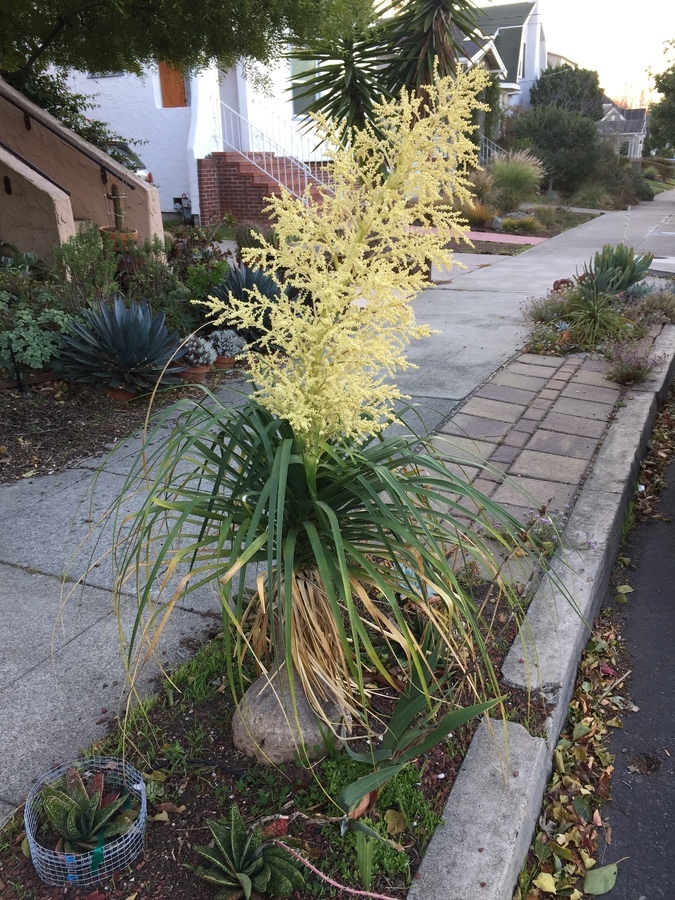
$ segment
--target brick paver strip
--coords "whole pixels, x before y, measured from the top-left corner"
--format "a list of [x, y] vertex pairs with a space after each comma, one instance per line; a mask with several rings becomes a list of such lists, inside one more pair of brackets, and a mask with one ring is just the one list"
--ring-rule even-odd
[[614, 404], [603, 404], [585, 400], [575, 399], [562, 397], [555, 402], [551, 412], [591, 419], [601, 420], [605, 422], [609, 420], [614, 408]]
[[485, 399], [474, 395], [462, 408], [462, 414], [492, 418], [504, 421], [515, 423], [524, 412], [526, 408], [526, 404], [518, 404], [506, 403], [501, 401]]
[[513, 430], [508, 433], [504, 439], [504, 445], [520, 448], [524, 447], [530, 438], [530, 434], [527, 432], [521, 432]]
[[558, 368], [562, 366], [565, 361], [560, 357], [539, 355], [535, 354], [524, 353], [519, 356], [518, 362], [532, 363], [537, 365], [550, 367], [551, 368]]
[[590, 460], [594, 453], [598, 443], [597, 439], [590, 438], [539, 429], [531, 437], [526, 449], [574, 457], [586, 460]]
[[550, 378], [552, 374], [552, 371], [550, 367], [533, 364], [516, 362], [508, 366], [507, 371], [517, 374]]
[[498, 482], [490, 479], [487, 475], [487, 473], [482, 473], [473, 483], [475, 487], [488, 497], [492, 496], [498, 486]]
[[535, 509], [550, 502], [550, 508], [554, 510], [561, 509], [573, 499], [577, 486], [564, 483], [521, 477], [505, 483], [499, 486], [493, 495], [493, 499], [498, 502], [520, 507], [525, 511]]
[[530, 391], [538, 391], [546, 386], [548, 379], [545, 377], [539, 377], [514, 373], [507, 369], [496, 374], [490, 383], [494, 385], [503, 385], [522, 389]]
[[432, 444], [441, 455], [453, 459], [460, 459], [470, 465], [480, 465], [481, 461], [488, 460], [497, 448], [498, 443], [472, 439], [464, 437], [446, 435], [448, 436], [437, 436], [432, 439]]
[[531, 407], [525, 411], [522, 418], [526, 420], [531, 420], [535, 422], [540, 422], [546, 415], [549, 409], [539, 409]]
[[456, 415], [441, 428], [441, 433], [476, 438], [493, 438], [500, 439], [504, 437], [511, 428], [512, 423], [471, 415], [466, 415], [462, 412]]
[[521, 419], [519, 422], [514, 425], [513, 430], [515, 432], [524, 432], [529, 435], [530, 435], [536, 430], [538, 425], [537, 421]]
[[521, 453], [509, 469], [509, 475], [518, 475], [577, 485], [583, 476], [588, 464], [588, 460], [525, 449]]
[[491, 382], [479, 389], [474, 396], [516, 404], [526, 405], [535, 400], [537, 396], [537, 391], [525, 390], [504, 385], [495, 384]]
[[567, 385], [569, 380], [564, 380], [558, 377], [548, 382], [547, 387], [552, 390], [554, 390], [559, 394]]
[[520, 446], [513, 446], [505, 444], [495, 450], [490, 458], [490, 463], [505, 464], [509, 465], [517, 458], [521, 451]]
[[556, 393], [556, 398], [549, 399], [540, 396], [531, 403], [531, 408], [536, 409], [541, 409], [546, 410], [550, 409], [553, 404], [554, 400], [558, 397]]
[[548, 399], [553, 400], [557, 399], [561, 392], [555, 389], [546, 388], [539, 393], [539, 397], [543, 399]]
[[603, 435], [606, 425], [603, 421], [583, 418], [552, 412], [550, 412], [542, 424], [543, 429], [591, 438], [598, 439]]
[[599, 387], [606, 387], [611, 386], [611, 382], [607, 380], [603, 372], [600, 372], [592, 370], [587, 370], [585, 366], [575, 374], [573, 381], [596, 386]]
[[584, 368], [590, 371], [602, 372], [606, 372], [608, 368], [607, 362], [603, 360], [593, 359], [584, 359]]
[[600, 387], [581, 383], [573, 379], [563, 391], [562, 396], [577, 399], [581, 399], [613, 405], [619, 397], [620, 391], [618, 387], [613, 388], [608, 385], [607, 387]]

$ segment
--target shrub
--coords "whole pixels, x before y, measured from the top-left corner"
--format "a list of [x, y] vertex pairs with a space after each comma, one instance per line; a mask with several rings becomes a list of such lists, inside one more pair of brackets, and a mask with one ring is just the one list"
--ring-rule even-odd
[[117, 296], [111, 309], [105, 302], [99, 302], [97, 307], [82, 311], [83, 321], [72, 322], [69, 333], [64, 335], [63, 357], [66, 362], [65, 370], [67, 377], [78, 382], [94, 384], [98, 389], [115, 388], [133, 392], [153, 389], [159, 379], [163, 383], [174, 383], [175, 379], [165, 369], [169, 362], [180, 358], [184, 351], [178, 349], [179, 339], [166, 327], [164, 313], [153, 314], [148, 304], [132, 301], [128, 308], [121, 298]]
[[646, 325], [657, 324], [675, 324], [675, 293], [668, 291], [649, 292], [643, 296], [635, 306], [631, 316]]
[[464, 204], [460, 211], [462, 216], [466, 221], [470, 228], [483, 228], [490, 225], [496, 214], [495, 208], [476, 200], [471, 204]]
[[526, 339], [525, 352], [543, 355], [565, 355], [570, 349], [570, 330], [567, 323], [561, 322], [560, 324], [550, 323], [537, 323]]
[[531, 198], [537, 194], [544, 174], [544, 169], [540, 160], [529, 151], [513, 151], [505, 157], [492, 159], [488, 170], [492, 178], [492, 189], [490, 198], [500, 212], [506, 212], [518, 209], [521, 203]]
[[63, 309], [61, 299], [48, 287], [30, 285], [28, 289], [19, 296], [0, 290], [0, 368], [16, 373], [17, 369], [41, 370], [57, 360], [61, 351], [63, 334], [67, 332], [75, 320], [73, 314]]
[[[595, 278], [579, 283], [570, 294], [565, 315], [571, 331], [571, 341], [582, 350], [594, 350], [601, 343], [622, 338], [634, 325], [618, 310], [615, 301], [615, 293], [611, 288], [612, 280], [607, 278]], [[610, 284], [609, 290], [603, 286]]]
[[571, 198], [570, 203], [575, 206], [588, 209], [610, 209], [614, 206], [612, 198], [606, 189], [604, 185], [596, 182], [588, 182], [581, 187]]
[[568, 299], [564, 293], [555, 290], [548, 293], [544, 298], [531, 300], [524, 308], [524, 313], [527, 318], [534, 323], [549, 324], [554, 322], [564, 317], [567, 311]]
[[541, 223], [533, 216], [524, 216], [520, 217], [505, 217], [502, 221], [503, 230], [508, 233], [519, 234], [533, 234], [541, 227]]
[[608, 355], [610, 367], [606, 375], [607, 379], [623, 385], [629, 385], [644, 382], [657, 363], [662, 359], [649, 359], [646, 354], [633, 345], [620, 344], [613, 347]]
[[98, 225], [90, 222], [81, 225], [76, 235], [54, 248], [56, 263], [56, 269], [60, 277], [59, 292], [69, 310], [76, 311], [86, 306], [110, 299], [119, 289], [116, 281], [117, 261], [111, 242], [102, 240]]
[[642, 172], [642, 176], [647, 179], [654, 180], [660, 180], [662, 176], [658, 168], [652, 165], [648, 165], [643, 167]]
[[472, 187], [475, 199], [485, 204], [489, 203], [493, 188], [493, 178], [489, 171], [480, 167], [474, 171], [469, 175], [468, 179]]

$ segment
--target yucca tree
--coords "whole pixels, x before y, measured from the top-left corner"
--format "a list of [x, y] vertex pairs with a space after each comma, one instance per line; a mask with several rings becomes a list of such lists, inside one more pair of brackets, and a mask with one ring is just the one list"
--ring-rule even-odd
[[[419, 438], [382, 435], [401, 393], [388, 375], [408, 366], [404, 352], [409, 341], [429, 334], [428, 327], [416, 325], [410, 302], [425, 284], [425, 274], [410, 261], [427, 258], [451, 266], [450, 236], [462, 233], [455, 213], [439, 201], [450, 192], [462, 201], [470, 195], [458, 163], [475, 158], [475, 148], [466, 134], [485, 73], [476, 71], [429, 86], [425, 101], [407, 93], [377, 109], [380, 136], [368, 129], [355, 133], [351, 147], [341, 147], [336, 129], [327, 131], [327, 144], [333, 148], [333, 190], [319, 202], [309, 195], [299, 200], [286, 192], [271, 200], [280, 242], [263, 248], [293, 290], [281, 293], [270, 312], [267, 297], [253, 288], [246, 299], [210, 300], [211, 312], [242, 328], [256, 326], [263, 335], [247, 358], [255, 395], [234, 410], [210, 397], [175, 420], [169, 440], [153, 442], [130, 474], [127, 495], [146, 479], [147, 499], [118, 531], [119, 597], [138, 587], [138, 616], [126, 643], [131, 657], [144, 640], [154, 650], [153, 626], [159, 632], [184, 594], [209, 583], [221, 591], [230, 685], [237, 698], [245, 686], [246, 658], [267, 672], [280, 668], [297, 675], [312, 709], [335, 729], [340, 724], [324, 715], [324, 700], [336, 705], [344, 718], [371, 724], [370, 696], [374, 677], [395, 688], [394, 667], [404, 680], [415, 677], [429, 702], [440, 666], [464, 682], [466, 696], [499, 695], [484, 643], [477, 605], [457, 571], [473, 564], [498, 582], [505, 596], [519, 602], [501, 576], [504, 555], [523, 545], [521, 525], [467, 481], [452, 474], [435, 448], [419, 449]], [[435, 228], [413, 229], [414, 221], [435, 223]]]
[[472, 0], [406, 0], [395, 16], [382, 20], [379, 38], [390, 50], [383, 76], [383, 82], [391, 93], [397, 94], [402, 88], [417, 91], [433, 82], [435, 68], [439, 77], [456, 76], [459, 58], [463, 55], [462, 40], [467, 37], [480, 41], [483, 37], [476, 23], [476, 7]]
[[[435, 67], [439, 78], [456, 74], [462, 51], [461, 40], [466, 36], [481, 40], [481, 35], [476, 23], [476, 8], [472, 0], [406, 0], [391, 17], [383, 15], [376, 21], [367, 25], [353, 25], [334, 39], [295, 50], [290, 56], [305, 62], [315, 62], [316, 66], [294, 79], [294, 97], [317, 97], [307, 108], [307, 112], [324, 114], [339, 125], [343, 139], [348, 141], [351, 127], [361, 128], [367, 123], [374, 125], [373, 109], [375, 102], [398, 95], [403, 87], [416, 92], [433, 81]], [[394, 9], [393, 3], [384, 12]]]

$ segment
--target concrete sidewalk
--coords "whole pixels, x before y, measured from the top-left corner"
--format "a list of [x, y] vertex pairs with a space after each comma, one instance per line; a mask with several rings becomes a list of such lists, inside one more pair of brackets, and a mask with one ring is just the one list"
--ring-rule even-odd
[[[528, 509], [551, 500], [554, 507], [572, 503], [589, 472], [590, 462], [616, 413], [617, 388], [603, 379], [602, 364], [583, 358], [515, 357], [528, 330], [520, 308], [526, 299], [543, 295], [557, 278], [569, 277], [605, 243], [623, 241], [645, 251], [660, 242], [675, 220], [675, 191], [628, 212], [609, 213], [514, 257], [491, 257], [472, 271], [441, 273], [444, 283], [426, 290], [416, 302], [417, 318], [442, 332], [411, 346], [409, 357], [420, 368], [403, 373], [398, 383], [418, 406], [427, 432], [438, 432], [437, 441], [449, 440], [466, 462], [466, 471], [484, 491], [526, 517]], [[0, 521], [4, 530], [0, 551], [0, 639], [4, 650], [0, 663], [0, 799], [0, 821], [18, 805], [35, 778], [53, 765], [74, 758], [80, 749], [104, 734], [108, 717], [116, 713], [124, 681], [112, 604], [110, 565], [105, 558], [87, 576], [83, 589], [64, 609], [63, 622], [54, 628], [61, 602], [63, 575], [78, 578], [87, 570], [92, 547], [80, 545], [94, 523], [119, 494], [139, 439], [132, 439], [93, 482], [100, 460], [92, 460], [56, 475], [0, 487]], [[203, 634], [213, 623], [218, 604], [207, 594], [176, 613], [163, 652], [165, 661], [181, 659], [181, 638]], [[488, 475], [471, 466], [471, 453], [489, 461], [496, 469]], [[450, 896], [469, 900], [474, 894], [416, 893], [425, 900]], [[509, 485], [509, 478], [526, 487], [532, 503]], [[658, 340], [672, 360], [674, 349], [669, 335]], [[535, 750], [545, 769], [548, 754], [545, 745]], [[101, 551], [109, 549], [110, 533], [99, 540]], [[535, 780], [528, 801], [538, 808]], [[655, 382], [640, 393], [651, 400]], [[507, 896], [477, 891], [476, 897]], [[664, 370], [658, 376], [663, 383], [670, 375]], [[639, 442], [636, 436], [631, 452], [635, 455]]]

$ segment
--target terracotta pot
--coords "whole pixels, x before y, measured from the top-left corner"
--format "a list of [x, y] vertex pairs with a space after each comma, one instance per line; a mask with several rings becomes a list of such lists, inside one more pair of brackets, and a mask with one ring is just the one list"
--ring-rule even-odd
[[214, 364], [215, 368], [219, 369], [223, 369], [232, 368], [235, 363], [235, 357], [227, 356], [223, 356], [219, 355], [216, 359]]
[[114, 388], [111, 387], [104, 389], [104, 393], [110, 398], [121, 402], [125, 402], [135, 398], [138, 394], [119, 388]]
[[138, 231], [134, 229], [126, 229], [123, 231], [118, 231], [112, 226], [100, 226], [100, 233], [113, 239], [113, 245], [116, 252], [124, 252], [128, 246], [136, 243], [139, 235]]
[[179, 377], [187, 381], [194, 383], [203, 383], [207, 375], [210, 370], [211, 366], [208, 365], [204, 366], [190, 366], [185, 368], [182, 372], [178, 373]]

